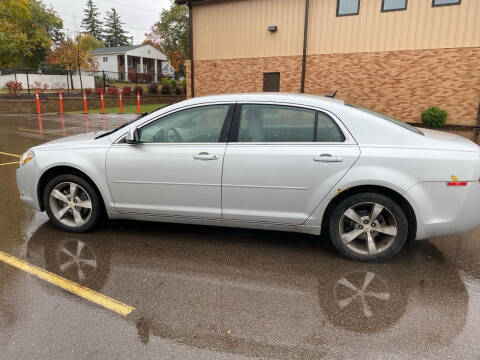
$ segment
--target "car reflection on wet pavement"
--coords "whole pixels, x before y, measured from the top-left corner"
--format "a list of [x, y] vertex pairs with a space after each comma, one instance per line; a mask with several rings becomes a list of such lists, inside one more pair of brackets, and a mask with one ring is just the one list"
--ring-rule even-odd
[[[324, 239], [300, 234], [128, 221], [111, 221], [88, 234], [73, 234], [59, 231], [49, 223], [45, 214], [34, 213], [19, 201], [15, 184], [15, 165], [0, 168], [2, 212], [0, 220], [0, 250], [136, 308], [125, 318], [86, 300], [0, 262], [0, 358], [120, 358], [201, 359], [268, 358], [277, 359], [366, 358], [480, 358], [480, 345], [476, 340], [480, 332], [480, 255], [479, 250], [480, 228], [462, 237], [416, 242], [401, 252], [400, 256], [386, 263], [370, 264], [351, 262], [339, 256]], [[18, 127], [28, 127], [38, 130], [33, 117], [29, 119], [0, 118], [0, 151], [19, 154], [32, 145], [55, 138], [55, 134], [23, 132]], [[106, 125], [114, 126], [118, 119], [91, 117], [88, 124], [91, 131]], [[62, 128], [59, 119], [43, 118], [43, 128], [55, 132]], [[74, 120], [66, 118], [66, 133], [80, 132], [78, 117], [72, 129], [67, 125]]]

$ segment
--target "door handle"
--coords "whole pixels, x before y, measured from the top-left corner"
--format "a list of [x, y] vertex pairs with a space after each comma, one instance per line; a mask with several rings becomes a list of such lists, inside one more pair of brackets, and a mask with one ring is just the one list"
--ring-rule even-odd
[[218, 156], [216, 155], [211, 155], [206, 152], [202, 152], [192, 157], [196, 160], [217, 160], [218, 158]]
[[327, 163], [336, 162], [342, 162], [343, 160], [343, 158], [338, 156], [333, 156], [329, 154], [321, 154], [323, 155], [313, 157], [315, 158], [312, 159], [317, 162], [323, 162]]

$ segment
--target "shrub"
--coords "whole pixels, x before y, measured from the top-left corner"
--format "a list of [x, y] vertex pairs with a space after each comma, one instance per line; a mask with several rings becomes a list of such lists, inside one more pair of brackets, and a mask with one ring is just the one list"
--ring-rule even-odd
[[180, 83], [181, 83], [182, 88], [183, 86], [184, 93], [186, 90], [186, 78], [185, 78], [183, 79], [182, 79]]
[[182, 86], [176, 86], [175, 89], [175, 94], [178, 95], [182, 95], [184, 92], [184, 90]]
[[117, 88], [112, 86], [111, 86], [107, 88], [107, 91], [108, 95], [118, 95], [119, 92]]
[[87, 89], [84, 89], [86, 95], [89, 95], [93, 93], [93, 89], [89, 88], [85, 88]]
[[122, 95], [127, 96], [132, 94], [132, 88], [129, 86], [124, 86], [122, 90]]
[[138, 85], [134, 87], [133, 90], [133, 94], [136, 95], [137, 95], [138, 92], [140, 95], [141, 97], [143, 93], [143, 88], [140, 86]]
[[100, 96], [104, 89], [102, 88], [96, 88], [95, 90], [95, 94], [98, 96]]
[[171, 81], [167, 78], [162, 78], [161, 81], [161, 94], [166, 95], [167, 95], [171, 94], [172, 86], [170, 85], [172, 85]]
[[151, 94], [158, 94], [158, 84], [156, 83], [152, 83], [148, 85], [148, 93]]
[[445, 125], [448, 114], [446, 111], [438, 107], [430, 107], [421, 114], [422, 123], [427, 126], [430, 127], [437, 128], [442, 127]]
[[17, 82], [13, 80], [10, 81], [9, 81], [5, 84], [5, 88], [7, 88], [10, 95], [15, 95], [20, 93], [20, 92], [23, 88], [23, 86], [21, 82]]
[[173, 78], [170, 82], [171, 84], [171, 88], [174, 89], [176, 88], [178, 82], [174, 79]]

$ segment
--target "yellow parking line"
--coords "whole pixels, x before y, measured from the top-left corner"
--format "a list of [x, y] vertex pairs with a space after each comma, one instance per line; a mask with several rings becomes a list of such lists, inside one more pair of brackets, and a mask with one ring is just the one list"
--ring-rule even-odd
[[20, 162], [16, 161], [15, 162], [1, 163], [0, 162], [0, 166], [10, 165], [14, 164], [18, 164]]
[[27, 131], [40, 133], [55, 134], [53, 135], [65, 136], [66, 134], [59, 133], [50, 131], [42, 130], [38, 130], [22, 128], [16, 128], [19, 130], [23, 131]]
[[107, 296], [73, 282], [60, 276], [28, 263], [15, 257], [0, 251], [0, 260], [8, 264], [61, 288], [113, 311], [125, 316], [131, 313], [135, 308], [122, 303]]
[[19, 155], [5, 152], [1, 152], [0, 150], [0, 154], [7, 155], [7, 156], [11, 156], [20, 158], [21, 156]]

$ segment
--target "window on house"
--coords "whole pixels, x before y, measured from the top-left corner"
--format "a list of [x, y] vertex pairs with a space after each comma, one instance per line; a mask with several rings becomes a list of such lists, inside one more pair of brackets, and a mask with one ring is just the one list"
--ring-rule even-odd
[[359, 5], [360, 0], [337, 0], [337, 16], [342, 16], [355, 15], [359, 14]]
[[108, 62], [108, 57], [103, 57], [103, 62]]
[[129, 67], [133, 67], [133, 58], [129, 56], [127, 56], [128, 66]]
[[461, 2], [461, 0], [432, 0], [432, 7], [442, 6], [451, 5], [459, 5]]
[[382, 0], [382, 11], [384, 12], [391, 11], [406, 10], [407, 8], [407, 0]]

